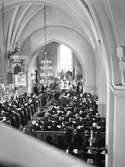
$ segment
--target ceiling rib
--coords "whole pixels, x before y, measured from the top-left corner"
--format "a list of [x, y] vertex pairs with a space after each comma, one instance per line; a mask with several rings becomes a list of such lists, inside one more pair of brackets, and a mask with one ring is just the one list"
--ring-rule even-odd
[[10, 51], [10, 44], [13, 32], [15, 22], [18, 12], [20, 8], [20, 6], [17, 6], [15, 10], [14, 11], [12, 18], [10, 21], [9, 29], [8, 30], [7, 43], [7, 52]]
[[38, 14], [38, 12], [40, 12], [43, 8], [40, 7], [39, 9], [35, 10], [36, 11], [32, 13], [32, 14], [25, 22], [19, 30], [17, 35], [16, 36], [15, 40], [14, 40], [13, 44], [16, 44], [18, 41], [23, 31], [26, 26], [31, 20], [34, 16]]
[[11, 39], [10, 46], [10, 51], [12, 49], [14, 45], [14, 41], [19, 28], [20, 28], [21, 23], [23, 20], [25, 16], [30, 9], [32, 5], [33, 4], [28, 4], [22, 13], [18, 20], [14, 29], [13, 35]]

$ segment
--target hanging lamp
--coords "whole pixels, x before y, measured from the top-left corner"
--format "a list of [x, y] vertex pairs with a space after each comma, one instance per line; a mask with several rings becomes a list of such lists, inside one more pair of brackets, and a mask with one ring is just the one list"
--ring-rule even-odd
[[46, 6], [44, 5], [43, 15], [44, 17], [44, 38], [45, 48], [43, 54], [43, 58], [41, 62], [42, 68], [41, 66], [42, 71], [45, 71], [42, 73], [42, 77], [45, 78], [46, 81], [50, 75], [51, 77], [51, 71], [50, 73], [51, 69], [51, 65], [52, 61], [50, 60], [48, 60], [47, 56], [48, 58], [48, 49], [47, 51], [48, 47], [47, 36], [47, 32], [46, 19], [47, 21], [46, 14]]

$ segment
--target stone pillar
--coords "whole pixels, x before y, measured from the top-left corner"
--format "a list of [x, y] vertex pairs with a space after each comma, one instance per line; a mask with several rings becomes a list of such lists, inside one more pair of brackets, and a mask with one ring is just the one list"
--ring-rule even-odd
[[119, 86], [115, 87], [112, 87], [108, 93], [109, 97], [109, 99], [107, 99], [107, 106], [106, 125], [106, 142], [107, 148], [106, 163], [106, 167], [124, 167], [125, 165], [125, 132], [124, 134], [125, 130], [125, 87]]
[[95, 53], [98, 58], [97, 66], [96, 71], [96, 85], [97, 87], [96, 92], [98, 96], [99, 104], [98, 110], [100, 114], [102, 117], [106, 117], [106, 74], [104, 65], [105, 59], [104, 61], [104, 56], [103, 49], [100, 42], [99, 43], [99, 44], [96, 50], [96, 53]]
[[114, 100], [115, 102], [114, 97], [114, 93], [112, 89], [108, 88], [108, 90], [107, 94], [108, 94], [107, 98], [106, 113], [106, 146], [107, 150], [106, 159], [106, 167], [115, 167], [113, 166], [114, 148]]
[[[112, 156], [113, 161], [113, 165], [111, 166], [115, 167], [119, 167], [117, 166], [124, 167], [125, 165], [125, 85], [123, 88], [121, 85], [121, 87], [114, 89], [113, 88], [114, 100], [114, 104], [110, 104], [113, 105], [114, 105], [114, 122], [111, 122], [112, 125], [113, 123], [113, 148], [112, 153], [113, 151], [113, 158]], [[108, 111], [111, 112], [113, 111]], [[110, 120], [110, 117], [109, 118]]]

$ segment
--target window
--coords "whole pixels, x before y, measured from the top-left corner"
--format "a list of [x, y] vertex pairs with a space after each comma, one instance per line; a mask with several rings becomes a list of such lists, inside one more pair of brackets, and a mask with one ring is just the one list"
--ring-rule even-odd
[[72, 57], [72, 53], [71, 49], [66, 46], [62, 44], [60, 46], [59, 63], [59, 69], [60, 73], [63, 69], [64, 72], [71, 71], [72, 71], [72, 60], [73, 62]]

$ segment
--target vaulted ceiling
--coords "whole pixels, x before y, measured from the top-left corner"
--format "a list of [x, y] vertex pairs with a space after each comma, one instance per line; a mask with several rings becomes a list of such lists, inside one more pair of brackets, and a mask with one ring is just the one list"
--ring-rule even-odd
[[[29, 57], [29, 61], [33, 56], [38, 49], [44, 44], [44, 31], [43, 12], [43, 8], [44, 4], [46, 5], [47, 15], [47, 40], [50, 41], [55, 40], [60, 41], [66, 44], [76, 51], [82, 64], [82, 65], [86, 66], [86, 73], [92, 75], [86, 75], [89, 79], [87, 80], [92, 81], [97, 69], [93, 68], [98, 65], [102, 58], [95, 56], [99, 45], [101, 41], [105, 43], [109, 48], [110, 52], [107, 62], [109, 67], [113, 68], [117, 65], [117, 60], [114, 50], [114, 47], [116, 47], [120, 40], [119, 35], [120, 30], [117, 31], [118, 27], [112, 27], [117, 24], [119, 21], [121, 24], [120, 19], [117, 23], [114, 16], [118, 16], [118, 12], [114, 13], [114, 10], [117, 4], [116, 0], [109, 1], [109, 0], [102, 1], [92, 0], [77, 0], [79, 1], [71, 0], [33, 0], [3, 0], [4, 9], [4, 28], [3, 26], [2, 10], [0, 10], [0, 45], [1, 53], [8, 52], [12, 51], [17, 43], [21, 46], [21, 51]], [[115, 65], [114, 66], [109, 62], [112, 60]], [[113, 59], [109, 56], [114, 54]], [[114, 74], [117, 79], [117, 72]], [[124, 0], [120, 0], [121, 4], [122, 4]], [[5, 34], [5, 39], [2, 35]], [[5, 32], [3, 33], [3, 27]], [[2, 7], [2, 2], [0, 7]], [[91, 69], [89, 68], [91, 65]]]
[[[28, 64], [30, 64], [31, 59], [38, 50], [44, 43], [44, 18], [43, 9], [44, 3], [46, 6], [47, 38], [48, 41], [57, 40], [55, 41], [61, 42], [66, 44], [74, 50], [79, 55], [79, 59], [82, 65], [82, 66], [86, 66], [86, 72], [89, 73], [91, 72], [93, 74], [86, 76], [91, 76], [89, 79], [90, 82], [95, 82], [94, 74], [96, 69], [95, 70], [94, 50], [97, 44], [97, 35], [92, 22], [89, 11], [86, 5], [82, 3], [82, 1], [77, 2], [72, 0], [70, 1], [60, 1], [62, 2], [48, 0], [44, 1], [38, 1], [20, 0], [16, 1], [14, 0], [10, 1], [4, 0], [3, 2], [4, 8], [4, 32], [5, 36], [3, 39], [3, 30], [0, 28], [0, 38], [2, 39], [0, 42], [0, 47], [2, 51], [8, 53], [14, 50], [15, 47], [18, 43], [21, 48], [21, 53], [27, 55], [29, 59]], [[1, 27], [3, 24], [2, 11], [1, 9], [0, 21]], [[89, 69], [89, 67], [90, 66], [93, 68]], [[5, 43], [3, 42], [5, 38]]]

